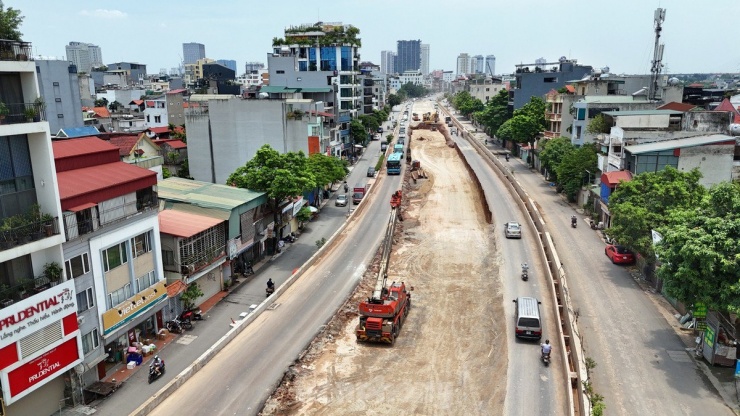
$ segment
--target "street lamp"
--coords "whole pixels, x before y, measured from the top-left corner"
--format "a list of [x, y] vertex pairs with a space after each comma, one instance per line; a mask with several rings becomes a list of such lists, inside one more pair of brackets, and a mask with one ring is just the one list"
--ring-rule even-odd
[[592, 174], [589, 170], [585, 169], [584, 170], [588, 175], [587, 180], [588, 178], [588, 183], [590, 186], [591, 182], [590, 177]]

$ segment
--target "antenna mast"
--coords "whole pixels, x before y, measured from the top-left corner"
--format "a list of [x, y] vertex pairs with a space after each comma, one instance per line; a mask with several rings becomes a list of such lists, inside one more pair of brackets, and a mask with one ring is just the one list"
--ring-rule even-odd
[[648, 96], [650, 100], [656, 100], [660, 97], [658, 85], [660, 75], [663, 67], [662, 62], [664, 48], [664, 44], [659, 43], [662, 29], [662, 23], [664, 22], [666, 10], [662, 8], [657, 8], [654, 14], [655, 40], [654, 51], [654, 56], [652, 62], [651, 75], [652, 73]]

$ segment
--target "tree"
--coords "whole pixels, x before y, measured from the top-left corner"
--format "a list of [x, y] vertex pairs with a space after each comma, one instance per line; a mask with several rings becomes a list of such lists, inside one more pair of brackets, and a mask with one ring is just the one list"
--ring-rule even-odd
[[611, 225], [609, 234], [622, 244], [639, 252], [651, 263], [654, 258], [654, 251], [652, 243], [651, 231], [656, 230], [668, 224], [668, 216], [671, 211], [678, 209], [686, 209], [698, 205], [705, 195], [706, 190], [699, 182], [701, 174], [697, 169], [687, 172], [683, 172], [669, 166], [657, 172], [648, 172], [637, 175], [630, 181], [622, 182], [611, 195], [609, 199], [609, 209], [612, 215]]
[[[362, 125], [365, 130], [365, 139], [367, 136], [367, 132], [376, 132], [380, 126], [382, 122], [378, 120], [378, 118], [374, 115], [362, 114], [358, 118]], [[363, 141], [364, 143], [364, 138]]]
[[561, 161], [555, 170], [558, 180], [558, 185], [565, 193], [568, 200], [572, 202], [576, 200], [577, 194], [587, 179], [588, 171], [592, 173], [596, 172], [597, 166], [597, 155], [596, 150], [593, 145], [583, 145], [585, 146], [568, 151], [564, 153]]
[[187, 288], [180, 296], [181, 301], [183, 302], [183, 306], [184, 310], [192, 310], [195, 306], [195, 301], [200, 297], [204, 295], [197, 282], [193, 282], [187, 286]]
[[399, 105], [403, 102], [402, 98], [397, 94], [390, 94], [388, 97], [388, 104], [392, 107]]
[[94, 101], [94, 106], [97, 107], [107, 107], [108, 105], [108, 100], [104, 97]]
[[590, 120], [586, 130], [590, 134], [604, 134], [610, 132], [611, 126], [607, 121], [605, 116], [600, 113], [594, 117]]
[[181, 178], [192, 179], [194, 179], [190, 176], [189, 167], [189, 162], [187, 158], [184, 158], [182, 162], [179, 166], [177, 172], [177, 176]]
[[314, 187], [322, 187], [329, 183], [333, 183], [342, 179], [347, 175], [348, 171], [345, 162], [337, 158], [320, 153], [316, 153], [308, 156], [307, 167], [313, 175], [315, 180]]
[[491, 135], [495, 134], [504, 122], [510, 118], [508, 107], [508, 103], [509, 95], [507, 90], [501, 90], [500, 92], [486, 103], [484, 109], [475, 114], [476, 119], [482, 124]]
[[360, 144], [364, 143], [367, 137], [367, 133], [361, 121], [357, 119], [353, 119], [350, 123], [350, 135], [353, 144]]
[[121, 103], [116, 100], [108, 105], [109, 110], [113, 111], [114, 112], [116, 111], [123, 106]]
[[566, 153], [576, 150], [575, 148], [571, 143], [570, 139], [563, 137], [556, 137], [545, 141], [540, 154], [540, 160], [543, 166], [547, 171], [550, 179], [554, 182], [558, 182], [556, 171]]
[[[261, 192], [266, 192], [272, 206], [275, 228], [279, 230], [281, 225], [280, 204], [287, 199], [301, 196], [304, 191], [311, 188], [316, 182], [315, 177], [307, 170], [307, 160], [303, 152], [290, 152], [282, 154], [265, 144], [256, 153], [245, 165], [236, 169], [229, 177], [227, 181], [229, 185]], [[277, 248], [277, 239], [273, 240], [273, 249]]]
[[10, 7], [6, 9], [2, 1], [0, 1], [0, 39], [18, 41], [22, 41], [22, 33], [18, 30], [24, 19], [20, 10]]
[[405, 93], [408, 97], [415, 98], [421, 97], [428, 94], [428, 90], [424, 86], [417, 84], [412, 83], [408, 82], [401, 86], [399, 91]]
[[545, 130], [545, 103], [540, 97], [532, 97], [529, 102], [519, 109], [514, 111], [513, 117], [504, 122], [496, 132], [496, 136], [505, 140], [512, 140], [518, 143], [528, 143], [534, 140], [541, 131]]
[[722, 183], [711, 188], [699, 205], [671, 211], [667, 225], [661, 228], [663, 239], [656, 247], [656, 251], [662, 263], [657, 272], [664, 283], [664, 287], [668, 294], [690, 305], [702, 302], [710, 308], [735, 313], [740, 312], [740, 185], [731, 183]]

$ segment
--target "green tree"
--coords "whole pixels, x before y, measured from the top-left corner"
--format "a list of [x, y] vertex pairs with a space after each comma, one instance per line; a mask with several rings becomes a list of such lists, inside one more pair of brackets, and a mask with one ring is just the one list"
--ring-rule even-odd
[[179, 166], [177, 172], [177, 176], [181, 178], [192, 179], [194, 179], [190, 176], [189, 167], [189, 163], [187, 158], [185, 158]]
[[619, 242], [639, 252], [652, 264], [654, 257], [654, 251], [652, 243], [651, 231], [659, 229], [668, 224], [668, 217], [670, 212], [677, 209], [688, 209], [699, 204], [706, 192], [705, 188], [699, 183], [702, 174], [696, 169], [688, 172], [683, 172], [669, 166], [657, 172], [648, 172], [637, 175], [630, 181], [622, 182], [616, 189], [609, 199], [609, 209], [612, 215], [612, 219], [609, 234]]
[[604, 134], [610, 132], [611, 126], [607, 121], [605, 116], [600, 113], [594, 117], [590, 120], [588, 125], [586, 131], [591, 134]]
[[668, 294], [688, 304], [704, 303], [710, 308], [733, 313], [740, 313], [740, 185], [733, 183], [722, 183], [711, 188], [699, 205], [675, 210], [669, 216], [668, 225], [661, 228], [663, 239], [655, 248], [662, 263], [657, 272], [664, 283], [664, 287]]
[[388, 97], [388, 104], [392, 107], [399, 105], [403, 102], [402, 98], [397, 94], [390, 94]]
[[22, 34], [19, 29], [24, 19], [24, 15], [23, 17], [20, 10], [10, 7], [6, 9], [2, 1], [0, 1], [0, 39], [18, 41], [22, 41]]
[[424, 86], [417, 84], [412, 83], [408, 82], [400, 87], [400, 92], [404, 92], [406, 96], [412, 98], [416, 98], [421, 97], [428, 94], [428, 90]]
[[316, 153], [308, 156], [307, 167], [313, 175], [315, 180], [314, 187], [322, 187], [330, 183], [333, 183], [342, 179], [347, 175], [348, 171], [345, 162], [337, 158], [320, 153]]
[[[311, 188], [317, 181], [307, 168], [307, 159], [303, 152], [290, 152], [282, 154], [265, 144], [256, 153], [245, 165], [236, 169], [229, 177], [227, 181], [229, 185], [261, 192], [266, 192], [272, 206], [274, 221], [276, 229], [281, 229], [282, 219], [279, 208], [282, 202], [289, 198], [301, 196], [304, 191]], [[275, 239], [273, 248], [277, 247], [277, 239]]]
[[544, 142], [542, 149], [540, 153], [540, 158], [542, 165], [547, 171], [549, 175], [548, 179], [554, 182], [558, 182], [556, 171], [566, 153], [575, 151], [575, 148], [571, 143], [570, 139], [563, 137], [555, 137]]
[[380, 126], [382, 121], [379, 121], [377, 116], [364, 114], [358, 117], [358, 118], [366, 132], [365, 135], [365, 139], [367, 136], [367, 132], [376, 132]]
[[452, 102], [453, 106], [465, 116], [468, 117], [472, 114], [478, 112], [482, 111], [484, 107], [483, 103], [479, 99], [472, 97], [468, 91], [462, 91], [454, 95]]
[[594, 145], [585, 145], [564, 153], [561, 161], [555, 170], [558, 180], [558, 184], [565, 194], [570, 202], [576, 201], [577, 193], [588, 179], [588, 174], [587, 170], [592, 173], [596, 172], [597, 168], [597, 153]]
[[349, 134], [353, 144], [363, 144], [367, 138], [368, 134], [364, 126], [361, 121], [357, 119], [353, 119], [350, 123], [350, 130]]
[[483, 125], [489, 134], [493, 135], [501, 126], [506, 121], [510, 118], [508, 107], [508, 103], [509, 95], [507, 90], [502, 90], [495, 96], [486, 103], [484, 109], [475, 114], [476, 119]]
[[183, 302], [183, 307], [185, 311], [190, 310], [194, 308], [196, 300], [204, 295], [197, 282], [193, 282], [187, 286], [187, 288], [180, 296], [181, 301]]
[[504, 122], [496, 132], [496, 136], [505, 140], [511, 140], [520, 143], [528, 143], [534, 140], [541, 131], [545, 130], [545, 110], [546, 104], [540, 97], [532, 97], [529, 102], [519, 109], [514, 111], [513, 117]]
[[114, 111], [112, 112], [118, 111], [119, 107], [120, 108], [124, 106], [119, 102], [116, 100], [108, 105], [109, 110]]
[[108, 100], [104, 97], [94, 101], [94, 106], [97, 107], [107, 107], [108, 105]]

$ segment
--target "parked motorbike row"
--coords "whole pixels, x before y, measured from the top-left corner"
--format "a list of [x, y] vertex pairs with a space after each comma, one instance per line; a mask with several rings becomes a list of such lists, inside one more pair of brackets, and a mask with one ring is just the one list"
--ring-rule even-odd
[[203, 319], [202, 315], [202, 311], [199, 309], [184, 311], [179, 317], [172, 320], [166, 322], [165, 325], [166, 328], [169, 332], [178, 334], [182, 333], [184, 329], [187, 330], [191, 330], [193, 327], [193, 321], [198, 321]]

